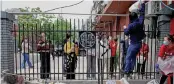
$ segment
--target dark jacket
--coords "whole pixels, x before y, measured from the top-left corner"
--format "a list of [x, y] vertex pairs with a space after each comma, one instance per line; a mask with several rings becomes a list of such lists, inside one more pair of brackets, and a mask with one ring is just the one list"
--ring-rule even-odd
[[125, 36], [126, 35], [130, 35], [130, 38], [131, 42], [129, 43], [136, 43], [141, 42], [142, 38], [143, 40], [145, 36], [145, 33], [143, 29], [144, 23], [144, 14], [145, 10], [145, 6], [144, 2], [141, 6], [140, 11], [139, 9], [140, 14], [139, 18], [135, 19], [136, 20], [132, 21], [131, 22], [128, 26], [128, 28], [124, 29]]

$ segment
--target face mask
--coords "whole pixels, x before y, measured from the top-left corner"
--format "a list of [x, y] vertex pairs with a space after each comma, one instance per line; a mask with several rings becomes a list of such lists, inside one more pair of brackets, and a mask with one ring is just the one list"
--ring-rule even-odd
[[165, 45], [169, 45], [169, 42], [167, 41], [163, 41], [164, 46]]

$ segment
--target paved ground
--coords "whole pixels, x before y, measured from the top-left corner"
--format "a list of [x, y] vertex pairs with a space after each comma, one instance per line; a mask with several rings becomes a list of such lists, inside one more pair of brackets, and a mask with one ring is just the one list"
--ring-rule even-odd
[[[17, 69], [16, 68], [15, 72], [17, 71], [17, 73], [23, 73], [21, 74], [28, 73], [25, 75], [29, 77], [40, 78], [40, 74], [39, 76], [40, 70], [40, 61], [39, 57], [40, 59], [39, 55], [38, 55], [35, 53], [31, 54], [30, 55], [30, 59], [33, 59], [32, 62], [34, 64], [34, 68], [30, 69], [28, 67], [25, 69], [20, 69], [20, 61], [21, 63], [20, 59], [20, 57], [22, 61], [23, 57], [22, 55], [21, 57], [19, 53], [16, 57], [17, 57]], [[56, 57], [54, 61], [52, 58], [52, 55], [51, 57], [51, 74], [52, 72], [51, 77], [51, 79], [54, 80], [63, 80], [67, 79], [63, 76], [62, 76], [61, 72], [62, 74], [62, 56], [58, 57]], [[87, 62], [86, 57], [80, 56], [78, 58], [76, 71], [77, 75], [76, 73], [76, 79], [81, 80], [86, 80], [87, 78], [86, 79], [87, 69]], [[146, 79], [146, 76], [143, 76], [134, 74], [133, 77], [133, 79]], [[115, 74], [115, 77], [112, 79], [119, 79], [122, 77], [118, 74]], [[111, 79], [108, 74], [105, 74], [104, 77], [104, 79]], [[148, 79], [151, 77], [147, 76], [147, 80]], [[119, 73], [119, 71], [117, 68], [117, 72]], [[96, 66], [98, 66], [97, 63], [96, 61]], [[151, 76], [152, 79], [155, 77]], [[104, 72], [106, 73], [107, 71], [105, 70]], [[84, 74], [79, 74], [79, 73], [83, 73]], [[98, 75], [95, 76], [98, 78]], [[97, 70], [98, 72], [98, 67]]]

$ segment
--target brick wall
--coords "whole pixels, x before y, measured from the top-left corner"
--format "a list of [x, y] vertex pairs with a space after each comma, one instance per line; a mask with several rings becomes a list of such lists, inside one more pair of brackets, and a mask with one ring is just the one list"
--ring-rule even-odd
[[15, 72], [14, 71], [14, 42], [13, 37], [11, 32], [13, 25], [14, 16], [5, 12], [2, 12], [1, 10], [1, 69], [2, 71], [6, 69], [10, 70], [11, 73]]

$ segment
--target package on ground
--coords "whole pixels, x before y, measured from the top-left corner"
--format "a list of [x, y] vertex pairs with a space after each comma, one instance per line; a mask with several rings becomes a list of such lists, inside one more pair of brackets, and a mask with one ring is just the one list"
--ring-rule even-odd
[[56, 84], [65, 84], [67, 83], [56, 82], [58, 83], [53, 83]]
[[160, 84], [154, 79], [150, 81], [146, 84]]
[[123, 78], [119, 81], [121, 81], [121, 84], [129, 84], [129, 82], [124, 78]]
[[120, 79], [122, 80], [107, 80], [106, 83], [103, 84], [129, 84], [127, 80], [124, 78]]
[[106, 80], [108, 81], [104, 81], [104, 84], [122, 84], [120, 80]]

